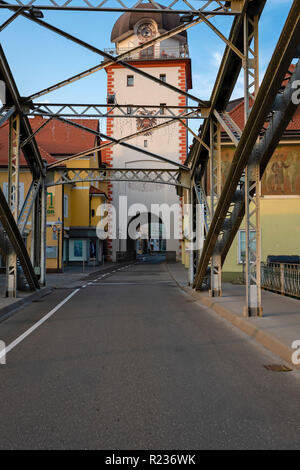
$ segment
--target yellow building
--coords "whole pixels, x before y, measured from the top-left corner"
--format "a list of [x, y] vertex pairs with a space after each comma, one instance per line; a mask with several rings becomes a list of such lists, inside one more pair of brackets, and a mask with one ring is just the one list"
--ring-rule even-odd
[[[107, 183], [85, 182], [51, 186], [47, 190], [47, 206], [46, 263], [47, 271], [62, 271], [65, 265], [72, 264], [88, 264], [97, 265], [102, 263], [105, 252], [105, 243], [97, 237], [96, 228], [100, 220], [98, 207], [107, 201]], [[94, 147], [100, 143], [99, 137], [93, 134], [52, 119], [36, 136], [37, 141], [42, 158], [46, 160], [48, 164], [60, 163], [57, 170], [53, 169], [55, 181], [60, 170], [64, 168], [98, 168], [101, 163], [100, 151], [76, 160], [63, 161], [65, 158]], [[7, 194], [8, 176], [7, 166], [8, 158], [8, 122], [0, 128], [0, 183], [4, 193]], [[25, 159], [21, 153], [20, 160], [20, 202], [19, 207], [21, 208], [31, 183], [31, 174], [26, 165]], [[32, 223], [30, 217], [24, 233], [29, 254], [31, 250], [31, 233]], [[76, 122], [98, 132], [98, 120], [85, 120], [81, 119]], [[45, 120], [41, 117], [36, 117], [30, 120], [33, 131], [39, 128]], [[1, 267], [5, 267], [5, 253], [1, 255]]]
[[[300, 255], [300, 107], [298, 109], [282, 137], [280, 143], [269, 162], [263, 177], [260, 190], [261, 232], [262, 261], [266, 262], [268, 255]], [[222, 280], [229, 281], [242, 278], [243, 266], [245, 255], [245, 226], [243, 222], [228, 253], [222, 272]], [[223, 186], [227, 177], [235, 149], [227, 135], [222, 131], [222, 162], [221, 166]], [[229, 114], [242, 130], [244, 112], [243, 101], [238, 99]], [[188, 268], [189, 262], [189, 252], [183, 249], [182, 263]], [[188, 220], [184, 222], [187, 227]]]

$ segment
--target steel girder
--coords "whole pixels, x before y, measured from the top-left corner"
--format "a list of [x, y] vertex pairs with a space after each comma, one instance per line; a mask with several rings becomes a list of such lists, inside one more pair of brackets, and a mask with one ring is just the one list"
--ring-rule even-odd
[[[130, 135], [123, 138], [117, 139], [102, 133], [86, 127], [74, 121], [70, 121], [59, 117], [54, 117], [57, 119], [65, 123], [99, 136], [111, 142], [109, 144], [105, 144], [89, 149], [80, 153], [60, 160], [59, 162], [49, 165], [48, 168], [53, 168], [58, 166], [65, 161], [69, 161], [73, 159], [77, 159], [86, 155], [89, 155], [106, 147], [110, 147], [117, 144], [146, 155], [152, 158], [163, 161], [168, 164], [175, 166], [184, 170], [189, 169], [186, 166], [149, 151], [144, 148], [138, 147], [131, 144], [126, 143], [125, 141], [135, 137], [138, 135], [142, 135], [145, 131], [145, 129], [142, 130]], [[152, 131], [156, 129], [164, 127], [173, 123], [173, 121], [168, 121], [158, 125], [151, 128]]]
[[[17, 120], [18, 124], [17, 128], [10, 127], [10, 148], [12, 143], [15, 148], [9, 150], [8, 162], [9, 166], [9, 180], [14, 177], [14, 181], [9, 181], [8, 199], [9, 203], [3, 201], [4, 196], [1, 190], [0, 205], [0, 218], [4, 228], [7, 233], [14, 251], [8, 255], [8, 295], [16, 295], [17, 267], [17, 256], [22, 267], [29, 286], [33, 290], [40, 287], [20, 232], [17, 224], [18, 220], [18, 197], [19, 189], [18, 185], [19, 157], [21, 143], [20, 140], [21, 136], [26, 139], [27, 137], [31, 136], [32, 132], [28, 119], [23, 113], [23, 108], [22, 101], [17, 88], [2, 48], [0, 47], [0, 78], [5, 84], [5, 102], [4, 109], [8, 109], [5, 119], [9, 116], [10, 120]], [[41, 178], [45, 173], [45, 168], [36, 143], [34, 137], [21, 148], [33, 178]], [[30, 210], [26, 212], [26, 221], [30, 214]], [[15, 143], [13, 143], [12, 136], [15, 133]]]
[[[20, 116], [16, 113], [9, 118], [9, 144], [8, 167], [8, 182], [7, 201], [14, 220], [18, 220], [19, 204], [19, 176], [20, 144], [19, 146], [20, 138]], [[6, 295], [9, 297], [16, 297], [17, 289], [17, 256], [15, 251], [9, 250], [7, 254], [6, 262], [7, 270], [7, 282]]]
[[[297, 105], [293, 104], [291, 97], [294, 89], [291, 89], [292, 81], [300, 80], [300, 65], [299, 61], [293, 75], [290, 80], [290, 84], [286, 88], [283, 93], [279, 93], [276, 98], [274, 107], [278, 110], [273, 112], [269, 125], [258, 147], [254, 151], [261, 154], [260, 165], [260, 178], [262, 178], [267, 165], [278, 145], [281, 137], [297, 108]], [[221, 252], [222, 260], [223, 265], [233, 240], [237, 233], [245, 213], [245, 207], [243, 202], [244, 196], [244, 192], [240, 192], [240, 197], [241, 201], [236, 203], [236, 207], [232, 213], [231, 219], [229, 223], [231, 229], [225, 231], [219, 244], [219, 248]]]
[[56, 169], [47, 173], [46, 187], [59, 185], [80, 183], [89, 182], [110, 182], [115, 181], [128, 182], [155, 183], [169, 185], [177, 187], [189, 188], [190, 184], [188, 171], [169, 169], [140, 168], [133, 169], [101, 168], [94, 169], [76, 168], [63, 168], [65, 169], [56, 168]]
[[[287, 125], [297, 107], [292, 100], [292, 84], [286, 87], [286, 91], [281, 98], [277, 96], [285, 76], [294, 57], [298, 57], [299, 53], [300, 21], [300, 0], [295, 0], [292, 7], [258, 93], [235, 153], [234, 158], [210, 227], [198, 266], [194, 284], [194, 288], [200, 288], [211, 256], [217, 253], [221, 255], [223, 263], [241, 222], [245, 210], [244, 193], [245, 188], [244, 180], [241, 180], [243, 172], [248, 163], [259, 163], [261, 176]], [[273, 118], [263, 138], [257, 143], [264, 125], [270, 112], [274, 113]], [[295, 71], [293, 81], [299, 75], [299, 63]]]
[[[74, 43], [79, 45], [84, 48], [96, 54], [113, 63], [116, 63], [124, 67], [137, 74], [173, 91], [174, 92], [187, 97], [195, 101], [205, 108], [206, 102], [179, 88], [167, 82], [164, 82], [157, 77], [146, 72], [142, 69], [134, 66], [131, 62], [121, 60], [94, 46], [61, 29], [35, 17], [29, 13], [21, 12], [21, 16], [26, 18], [31, 21], [57, 34]], [[2, 0], [0, 0], [0, 6], [2, 5], [10, 9], [10, 7], [7, 3]]]
[[31, 290], [39, 289], [39, 283], [30, 260], [27, 250], [17, 224], [8, 205], [5, 197], [1, 188], [0, 189], [0, 220], [6, 232], [14, 250], [15, 250], [22, 267], [28, 283]]
[[[27, 114], [29, 116], [46, 116], [72, 118], [134, 118], [169, 119], [171, 118], [175, 120], [182, 119], [182, 114], [189, 112], [188, 119], [201, 119], [205, 117], [207, 109], [203, 110], [197, 106], [183, 106], [137, 105], [133, 104], [129, 105], [123, 105], [115, 104], [111, 105], [105, 104], [67, 104], [45, 103], [33, 103]], [[112, 113], [118, 112], [118, 115]]]
[[[6, 86], [6, 100], [5, 107], [10, 110], [13, 106], [20, 117], [20, 132], [23, 138], [25, 139], [33, 133], [27, 117], [23, 113], [23, 108], [22, 101], [5, 56], [3, 49], [0, 44], [0, 79], [3, 80]], [[44, 167], [42, 159], [40, 155], [38, 147], [34, 139], [23, 146], [22, 151], [29, 167], [34, 177], [40, 177], [40, 175], [44, 174]]]
[[[130, 54], [139, 52], [159, 43], [164, 40], [172, 37], [190, 28], [203, 22], [202, 19], [196, 18], [195, 20], [189, 21], [169, 31], [167, 31], [152, 39], [129, 50], [124, 53], [119, 54], [115, 59], [118, 61], [122, 59], [128, 59], [128, 52]], [[44, 95], [59, 89], [70, 84], [75, 82], [107, 67], [114, 64], [114, 61], [106, 61], [100, 63], [81, 72], [65, 79], [44, 89], [39, 91], [28, 97], [28, 100], [31, 101]], [[215, 15], [211, 15], [206, 18], [211, 18]], [[217, 11], [220, 7], [216, 9]]]
[[[130, 7], [130, 3], [123, 0], [116, 0], [110, 3], [108, 0], [100, 1], [95, 5], [88, 0], [82, 0], [79, 3], [71, 0], [65, 0], [62, 4], [58, 4], [55, 0], [46, 0], [42, 2], [35, 0], [28, 2], [25, 0], [11, 0], [9, 7], [12, 9], [18, 9], [23, 5], [28, 11], [33, 6], [38, 9], [43, 10], [97, 11], [108, 12], [125, 12], [130, 11], [141, 12], [145, 12], [144, 8], [140, 7], [142, 1], [135, 3]], [[219, 7], [218, 15], [234, 15], [240, 13], [243, 0], [228, 1], [226, 0], [202, 0], [202, 5], [199, 9], [199, 2], [196, 0], [181, 0], [179, 8], [171, 9], [178, 2], [173, 0], [167, 0], [164, 7], [160, 6], [153, 0], [148, 0], [154, 7], [146, 10], [149, 12], [158, 13], [165, 13], [192, 14], [196, 15], [200, 12], [204, 15], [208, 15], [212, 14], [211, 8]]]
[[[213, 117], [214, 111], [223, 113], [226, 109], [242, 68], [242, 61], [238, 55], [228, 46], [225, 50], [214, 87], [212, 93], [210, 101], [210, 113], [209, 118]], [[209, 156], [210, 134], [210, 124], [209, 119], [204, 122], [199, 135], [204, 145], [195, 140], [189, 153], [187, 161], [191, 164], [193, 173], [196, 180], [201, 180], [205, 172]], [[234, 20], [229, 37], [229, 41], [239, 50], [243, 53], [244, 47], [244, 18], [248, 15], [256, 16], [260, 17], [265, 6], [266, 0], [246, 0], [240, 16], [237, 16]]]
[[15, 112], [15, 106], [8, 108], [5, 106], [3, 106], [0, 111], [0, 128]]
[[27, 194], [22, 208], [18, 217], [18, 226], [21, 234], [23, 234], [25, 228], [32, 210], [34, 204], [38, 196], [41, 185], [41, 180], [33, 180], [31, 184]]

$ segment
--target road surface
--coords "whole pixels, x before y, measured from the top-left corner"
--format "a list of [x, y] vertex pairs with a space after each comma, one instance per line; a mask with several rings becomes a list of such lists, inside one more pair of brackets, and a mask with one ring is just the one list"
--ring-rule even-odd
[[[59, 289], [28, 306], [0, 324], [0, 339], [13, 346], [7, 355], [7, 365], [0, 365], [0, 448], [13, 449], [214, 449], [285, 449], [300, 448], [300, 380], [297, 372], [279, 373], [267, 371], [263, 365], [280, 361], [204, 307], [200, 306], [177, 286], [169, 274], [165, 264], [152, 262], [132, 265], [104, 277], [98, 275], [91, 284], [79, 289]], [[41, 324], [40, 320], [50, 311], [49, 318]], [[65, 298], [69, 298], [61, 307], [53, 311]], [[29, 331], [34, 324], [37, 329]]]

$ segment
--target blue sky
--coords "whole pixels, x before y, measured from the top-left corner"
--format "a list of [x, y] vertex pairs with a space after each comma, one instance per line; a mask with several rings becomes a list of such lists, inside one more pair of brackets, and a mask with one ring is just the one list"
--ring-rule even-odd
[[[1, 33], [1, 44], [4, 50], [22, 96], [26, 96], [101, 62], [101, 57], [56, 35], [29, 21], [19, 17]], [[192, 60], [193, 94], [203, 99], [209, 99], [210, 95], [224, 49], [224, 43], [206, 25], [202, 24], [189, 29], [188, 35], [189, 39], [190, 55]], [[110, 39], [110, 34], [113, 24], [121, 13], [93, 12], [56, 12], [44, 11], [45, 21], [57, 26], [102, 49], [111, 46]], [[268, 0], [260, 22], [260, 73], [262, 78], [265, 71], [291, 6], [293, 0]], [[102, 70], [74, 84], [67, 86], [56, 92], [47, 95], [40, 101], [79, 103], [104, 103], [106, 98], [106, 73]], [[227, 35], [230, 30], [232, 19], [228, 17], [216, 17], [210, 21]], [[240, 79], [235, 89], [233, 97], [242, 96], [242, 79]], [[0, 15], [1, 23], [12, 14], [1, 10]], [[47, 0], [36, 3], [47, 4]]]

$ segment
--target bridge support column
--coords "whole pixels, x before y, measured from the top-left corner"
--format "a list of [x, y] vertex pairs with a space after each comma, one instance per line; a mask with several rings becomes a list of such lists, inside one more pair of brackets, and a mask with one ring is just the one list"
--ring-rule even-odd
[[[260, 205], [260, 168], [258, 162], [249, 161], [245, 171], [245, 225], [246, 235], [245, 239], [246, 275], [246, 305], [244, 309], [244, 316], [262, 316], [261, 293], [261, 248]], [[259, 45], [258, 36], [258, 18], [246, 16], [244, 22], [244, 52], [245, 58], [243, 66], [244, 68], [244, 94], [245, 124], [248, 118], [259, 88], [259, 73], [258, 50]]]
[[41, 249], [40, 256], [40, 283], [43, 287], [46, 283], [46, 238], [47, 222], [46, 218], [47, 208], [47, 189], [45, 185], [45, 179], [43, 178], [41, 186], [41, 221], [40, 230], [41, 230], [40, 237], [40, 251]]
[[[20, 148], [20, 119], [18, 114], [14, 114], [9, 121], [9, 151], [8, 174], [8, 190], [7, 192], [8, 204], [15, 219], [18, 223], [19, 203], [19, 170]], [[7, 254], [7, 269], [6, 267], [7, 276], [6, 297], [17, 297], [17, 257], [16, 253], [10, 245], [8, 256]]]
[[[213, 217], [217, 203], [221, 193], [222, 180], [221, 179], [221, 133], [220, 124], [214, 117], [210, 121], [210, 207], [211, 219]], [[214, 297], [222, 295], [221, 278], [222, 269], [221, 258], [219, 255], [213, 255], [211, 259], [211, 284], [210, 295]]]
[[189, 197], [188, 201], [189, 205], [189, 285], [193, 285], [195, 273], [195, 265], [194, 261], [195, 251], [195, 241], [196, 233], [194, 225], [194, 193], [193, 186], [192, 184], [189, 190]]
[[244, 316], [262, 316], [261, 295], [261, 238], [260, 215], [260, 166], [256, 163], [247, 165], [245, 176], [245, 198], [246, 196], [245, 207], [246, 243], [246, 305], [244, 308]]

